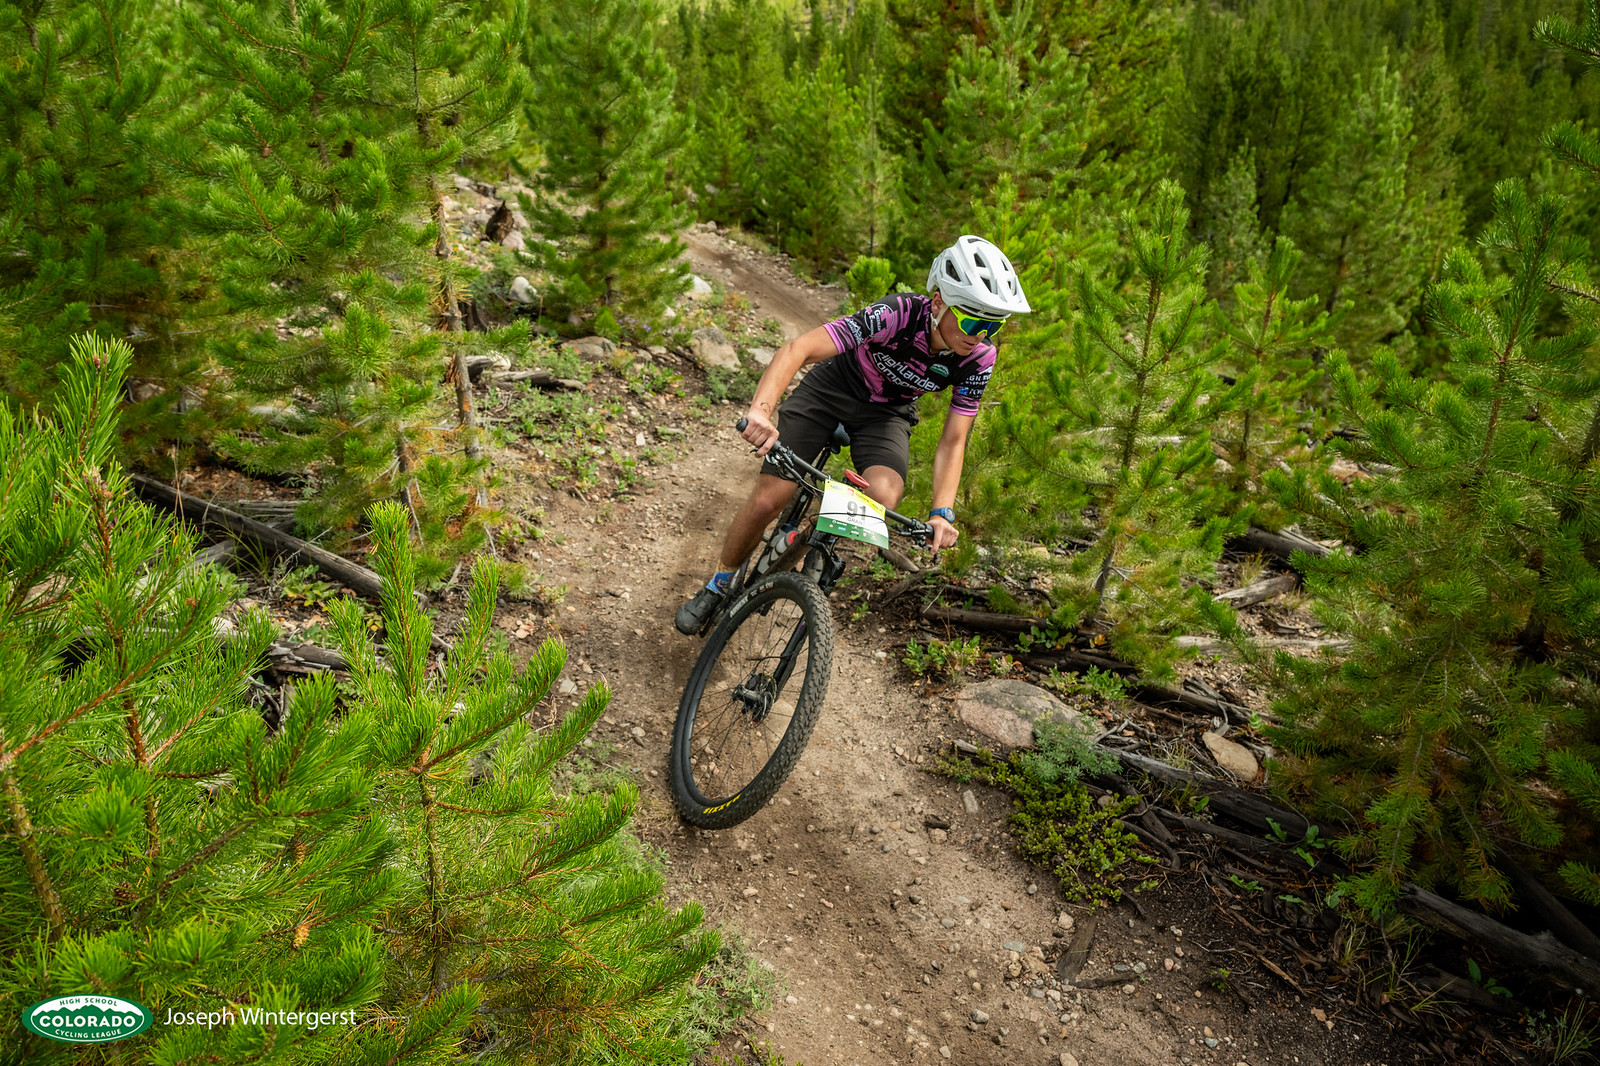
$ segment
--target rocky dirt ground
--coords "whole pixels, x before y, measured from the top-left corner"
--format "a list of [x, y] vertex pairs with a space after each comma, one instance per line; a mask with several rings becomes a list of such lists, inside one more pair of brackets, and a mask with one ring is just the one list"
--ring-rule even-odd
[[[1124, 1064], [1372, 1064], [1480, 1060], [1472, 1038], [1428, 1046], [1349, 996], [1349, 979], [1334, 979], [1314, 990], [1276, 975], [1254, 945], [1273, 941], [1249, 901], [1188, 871], [1164, 873], [1132, 901], [1097, 910], [1066, 904], [1052, 876], [1018, 859], [1004, 824], [1012, 803], [1006, 794], [928, 772], [953, 739], [976, 736], [956, 713], [960, 684], [913, 683], [899, 662], [907, 639], [927, 635], [909, 604], [840, 623], [826, 710], [796, 770], [773, 804], [735, 830], [704, 834], [677, 820], [665, 782], [668, 741], [680, 693], [700, 644], [673, 631], [671, 613], [709, 574], [723, 528], [757, 467], [730, 425], [742, 410], [730, 399], [692, 402], [705, 380], [687, 352], [638, 352], [637, 365], [682, 378], [684, 396], [629, 391], [629, 360], [601, 347], [580, 403], [612, 415], [613, 457], [640, 457], [639, 479], [621, 499], [577, 488], [527, 442], [513, 439], [497, 457], [507, 509], [536, 516], [542, 536], [509, 543], [506, 552], [538, 572], [544, 602], [509, 602], [497, 622], [523, 654], [552, 632], [568, 642], [570, 666], [550, 713], [574, 705], [588, 684], [604, 680], [615, 696], [593, 739], [595, 757], [636, 778], [645, 796], [636, 829], [668, 858], [673, 902], [696, 900], [772, 975], [772, 999], [715, 1050], [724, 1061], [866, 1064], [928, 1063], [1117, 1066]], [[724, 307], [747, 325], [791, 337], [837, 314], [843, 293], [796, 279], [783, 262], [706, 227], [688, 232], [688, 256], [695, 273], [731, 294]], [[1336, 975], [1338, 943], [1310, 933], [1276, 947], [1314, 969]], [[1055, 963], [1077, 930], [1094, 921], [1089, 963], [1067, 988], [1055, 978]], [[515, 428], [514, 399], [489, 394], [480, 407], [487, 424]], [[309, 624], [304, 610], [289, 625]]]

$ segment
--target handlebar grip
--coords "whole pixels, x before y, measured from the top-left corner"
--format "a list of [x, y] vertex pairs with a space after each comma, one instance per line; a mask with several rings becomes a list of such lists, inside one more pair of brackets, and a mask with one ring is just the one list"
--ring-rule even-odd
[[741, 417], [737, 422], [735, 426], [736, 430], [742, 434], [748, 425], [748, 418]]

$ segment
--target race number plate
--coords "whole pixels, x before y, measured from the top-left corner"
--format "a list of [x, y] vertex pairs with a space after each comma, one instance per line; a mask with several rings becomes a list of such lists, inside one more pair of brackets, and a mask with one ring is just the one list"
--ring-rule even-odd
[[866, 542], [881, 547], [887, 547], [889, 542], [885, 512], [885, 507], [851, 486], [841, 482], [829, 480], [826, 485], [818, 518], [818, 530]]

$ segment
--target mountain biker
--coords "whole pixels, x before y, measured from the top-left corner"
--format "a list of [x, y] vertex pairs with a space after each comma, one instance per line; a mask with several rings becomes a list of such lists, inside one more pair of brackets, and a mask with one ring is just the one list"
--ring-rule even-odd
[[[807, 460], [816, 457], [842, 423], [851, 437], [850, 454], [870, 497], [892, 510], [900, 501], [908, 468], [910, 431], [916, 420], [915, 401], [921, 394], [952, 388], [951, 402], [933, 464], [932, 548], [936, 551], [957, 542], [953, 508], [968, 434], [996, 359], [993, 336], [1011, 314], [1031, 312], [1014, 267], [1000, 249], [982, 238], [965, 234], [935, 258], [925, 284], [930, 295], [896, 292], [856, 313], [811, 330], [778, 350], [761, 378], [748, 411], [743, 437], [764, 457], [781, 434], [783, 442]], [[717, 572], [676, 614], [675, 627], [686, 635], [698, 633], [795, 489], [768, 460], [726, 532]], [[798, 370], [819, 363], [783, 403], [773, 424], [774, 408]]]

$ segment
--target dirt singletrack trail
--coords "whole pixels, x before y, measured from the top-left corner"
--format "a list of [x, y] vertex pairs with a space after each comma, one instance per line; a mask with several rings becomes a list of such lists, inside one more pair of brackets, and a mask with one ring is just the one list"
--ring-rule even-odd
[[[666, 754], [679, 696], [702, 642], [676, 634], [671, 615], [712, 571], [723, 529], [753, 478], [757, 463], [730, 425], [743, 411], [726, 405], [710, 424], [687, 419], [688, 446], [637, 498], [597, 517], [594, 505], [557, 492], [551, 500], [546, 527], [562, 535], [541, 541], [538, 566], [547, 582], [569, 590], [552, 619], [569, 645], [569, 665], [556, 706], [565, 710], [596, 680], [612, 686], [614, 702], [596, 730], [638, 774], [643, 796], [636, 829], [669, 857], [671, 902], [702, 901], [710, 923], [739, 934], [752, 954], [777, 974], [778, 995], [748, 1031], [719, 1049], [729, 1061], [745, 1061], [746, 1044], [765, 1042], [790, 1065], [951, 1063], [1113, 1066], [1136, 1063], [1375, 1063], [1355, 1026], [1328, 1033], [1305, 1013], [1267, 1025], [1242, 1026], [1237, 1004], [1202, 987], [1205, 951], [1170, 930], [1189, 919], [1150, 892], [1140, 914], [1124, 906], [1098, 912], [1099, 933], [1080, 981], [1140, 962], [1143, 982], [1081, 991], [1031, 987], [1032, 971], [1008, 988], [1008, 967], [1037, 946], [1052, 954], [1065, 945], [1057, 915], [1067, 909], [1083, 922], [1089, 911], [1065, 906], [1052, 876], [1017, 859], [1003, 825], [1011, 800], [982, 786], [965, 787], [924, 770], [951, 736], [969, 735], [952, 713], [954, 690], [929, 695], [909, 684], [898, 662], [907, 633], [874, 613], [854, 624], [836, 603], [837, 636], [826, 708], [793, 775], [765, 810], [733, 830], [701, 834], [677, 819], [667, 788]], [[746, 294], [797, 334], [824, 321], [838, 305], [839, 291], [778, 280], [779, 269], [710, 232], [690, 230], [688, 252], [696, 270]], [[1348, 1040], [1347, 1054], [1333, 1052], [1333, 1036]]]
[[721, 283], [730, 291], [744, 295], [758, 314], [776, 319], [781, 325], [785, 340], [790, 340], [834, 317], [843, 294], [839, 289], [802, 283], [769, 256], [763, 256], [714, 233], [692, 227], [684, 233], [690, 266], [698, 276]]

